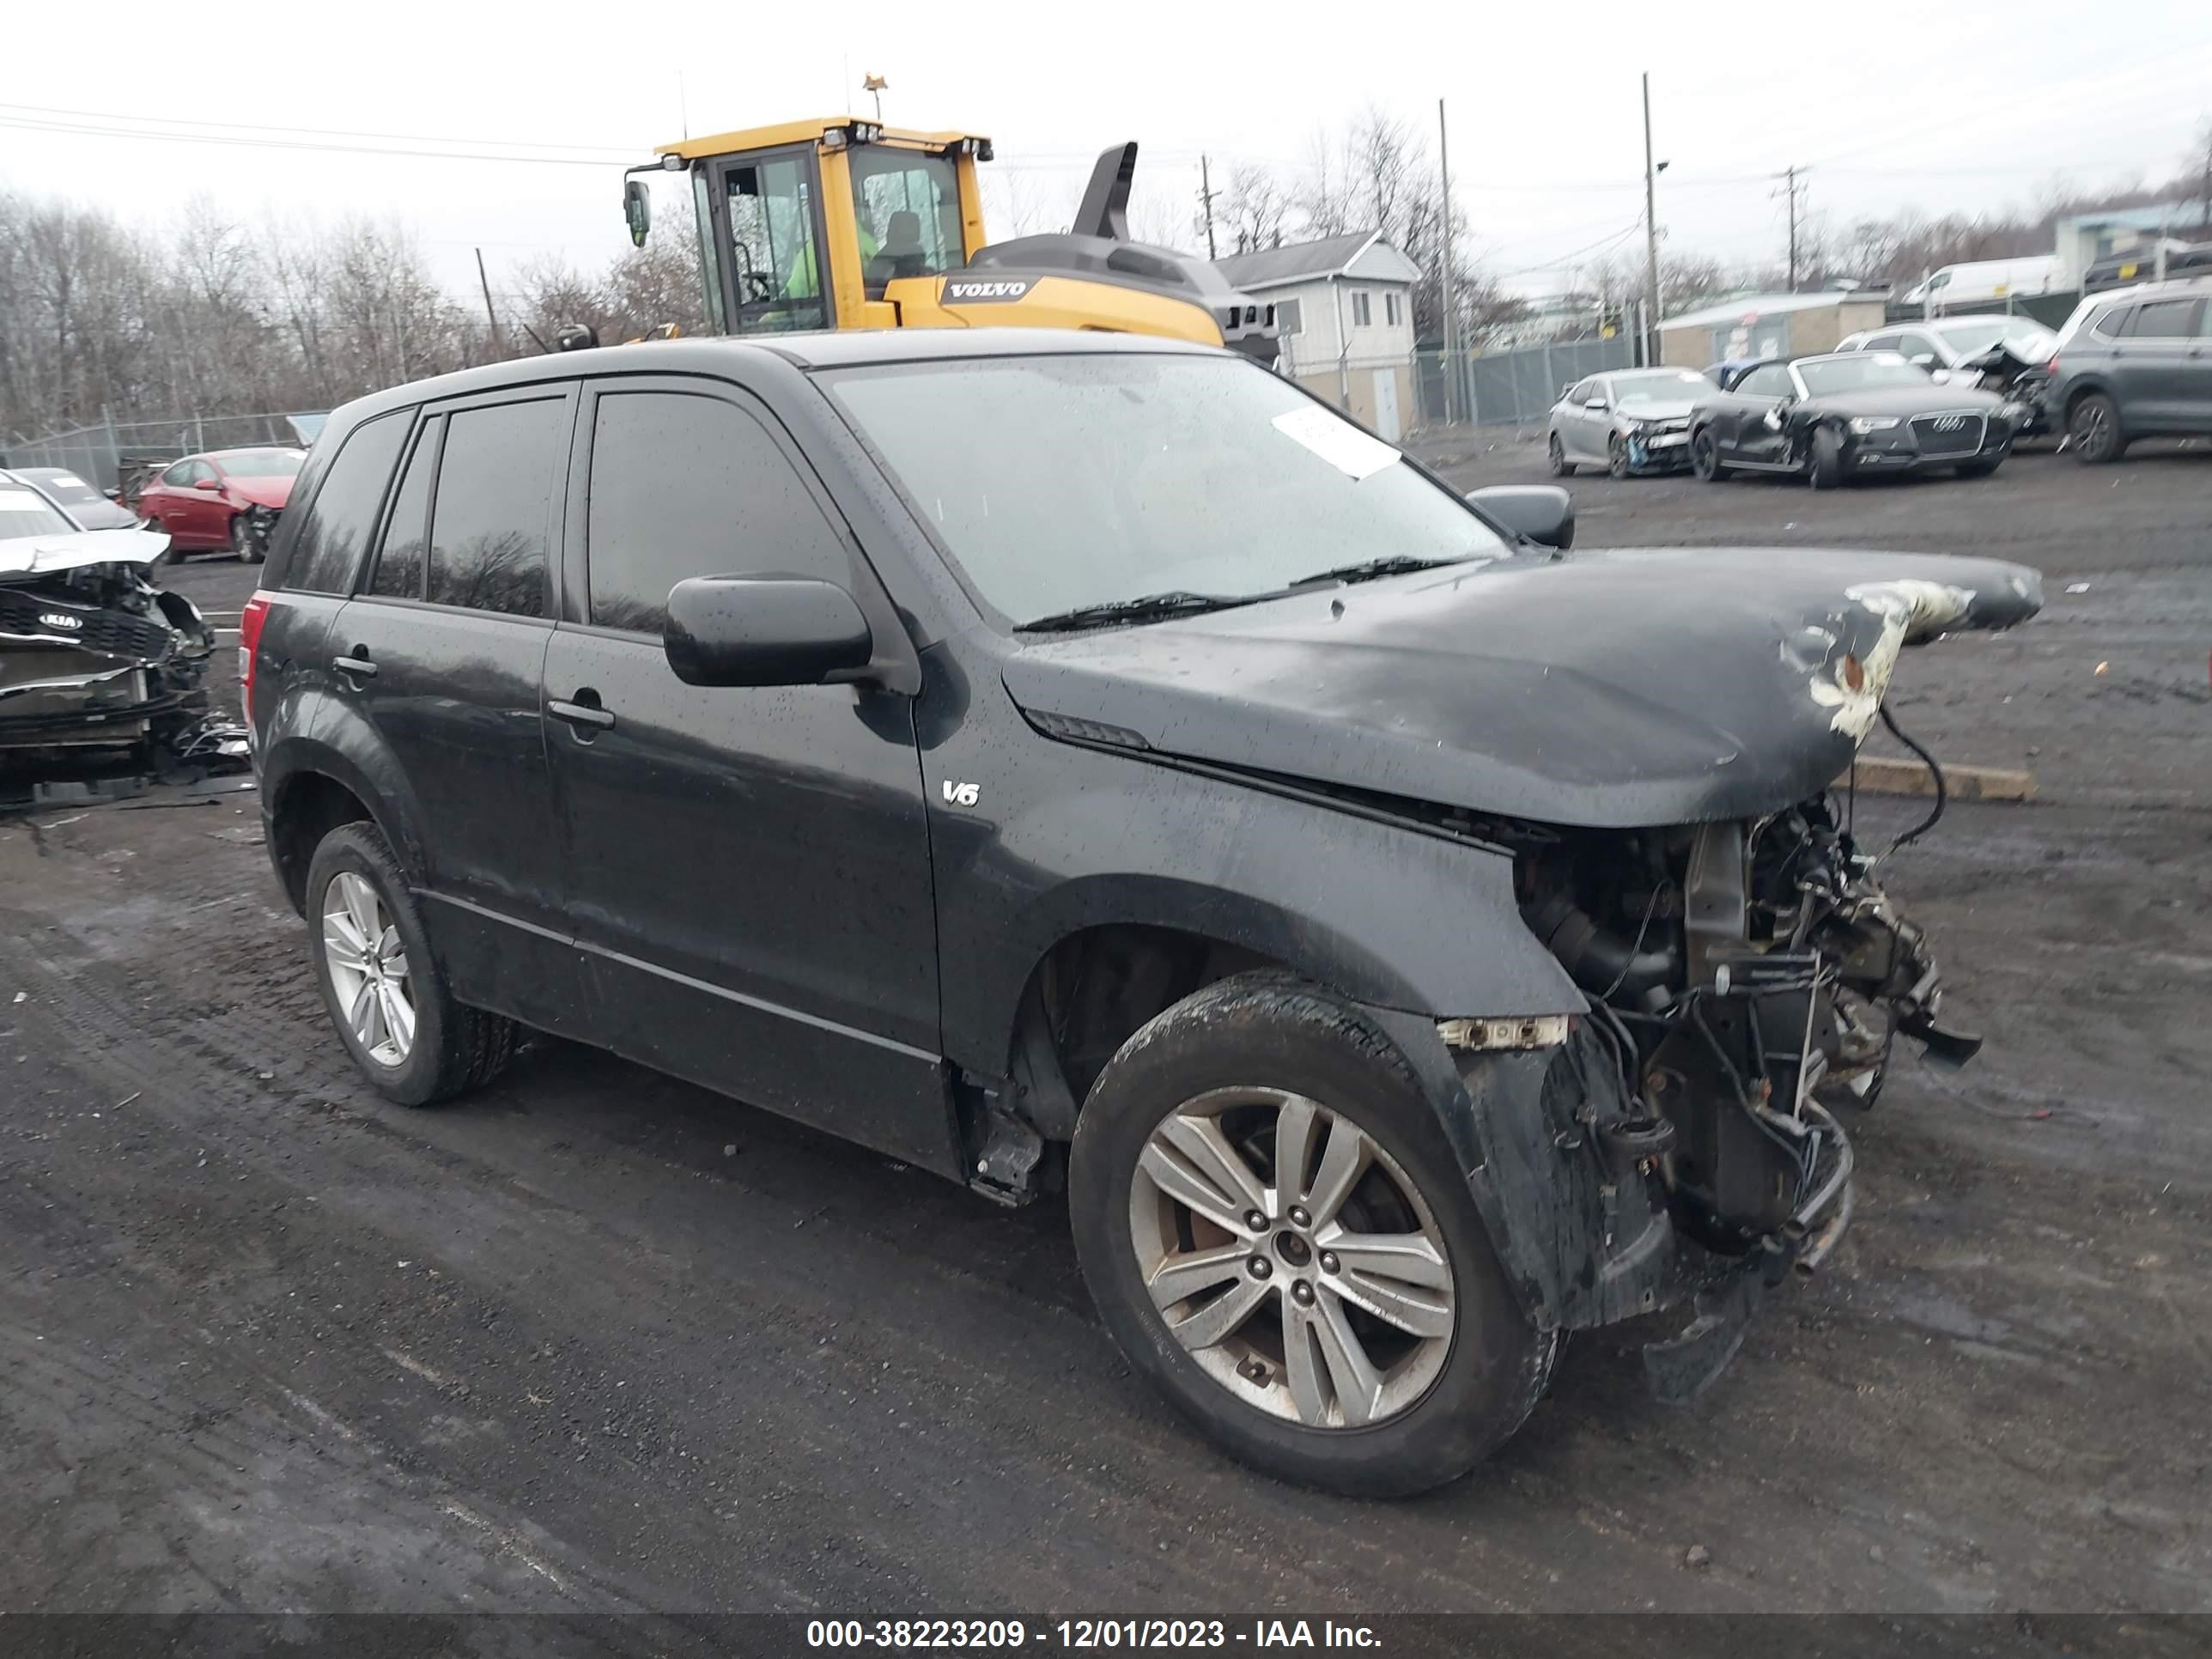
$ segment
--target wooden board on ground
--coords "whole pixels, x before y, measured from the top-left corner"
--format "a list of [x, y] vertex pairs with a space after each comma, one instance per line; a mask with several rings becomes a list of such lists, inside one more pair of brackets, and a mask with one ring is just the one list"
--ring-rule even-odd
[[[2022, 801], [2033, 798], [2035, 787], [2033, 774], [2025, 770], [1948, 763], [1942, 768], [1949, 798], [1953, 801], [1994, 800]], [[1881, 794], [1933, 797], [1935, 791], [1934, 780], [1926, 766], [1917, 759], [1861, 756], [1855, 764], [1856, 787], [1861, 792]], [[1836, 781], [1835, 788], [1846, 791], [1852, 786], [1853, 772], [1847, 772]]]

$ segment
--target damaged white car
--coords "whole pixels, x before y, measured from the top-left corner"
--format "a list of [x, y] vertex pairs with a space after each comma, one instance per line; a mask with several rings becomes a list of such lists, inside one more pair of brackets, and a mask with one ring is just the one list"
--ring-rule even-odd
[[121, 762], [150, 769], [164, 758], [196, 759], [240, 741], [228, 721], [211, 720], [203, 675], [216, 643], [214, 632], [190, 599], [155, 586], [151, 567], [168, 545], [166, 536], [136, 530], [82, 531], [30, 483], [0, 471], [0, 769], [47, 774]]

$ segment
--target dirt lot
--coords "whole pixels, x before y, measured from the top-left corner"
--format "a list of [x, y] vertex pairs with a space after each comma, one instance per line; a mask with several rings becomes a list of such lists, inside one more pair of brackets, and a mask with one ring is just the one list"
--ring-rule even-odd
[[[1687, 1609], [2212, 1610], [2212, 455], [2200, 447], [2098, 471], [2027, 454], [1984, 483], [1911, 482], [1822, 495], [1783, 483], [1577, 480], [1584, 542], [1948, 547], [2026, 560], [2047, 573], [2046, 615], [2011, 637], [1952, 641], [1907, 661], [1894, 702], [1902, 724], [1948, 758], [2034, 769], [2033, 805], [1960, 806], [1892, 880], [1934, 929], [1956, 988], [1951, 1012], [1990, 1042], [1963, 1075], [1906, 1065], [1864, 1133], [1862, 1218], [1832, 1269], [1771, 1305], [1732, 1374], [1686, 1413], [1645, 1401], [1632, 1330], [1576, 1341], [1528, 1428], [1478, 1477], [1419, 1503], [1359, 1506], [1278, 1486], [1219, 1461], [1124, 1374], [1088, 1304], [1054, 1205], [1011, 1216], [925, 1176], [586, 1050], [539, 1043], [483, 1097], [428, 1114], [389, 1107], [357, 1083], [322, 1019], [296, 921], [268, 872], [249, 795], [51, 809], [0, 825], [0, 1608], [716, 1610], [902, 1613]], [[173, 580], [211, 610], [236, 611], [252, 573], [195, 563]], [[1539, 477], [1533, 445], [1446, 462], [1468, 484]], [[1901, 825], [1911, 806], [1862, 803], [1862, 818]]]

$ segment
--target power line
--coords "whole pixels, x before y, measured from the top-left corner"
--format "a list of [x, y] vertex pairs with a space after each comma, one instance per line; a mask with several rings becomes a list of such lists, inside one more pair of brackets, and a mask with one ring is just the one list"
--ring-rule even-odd
[[192, 143], [254, 149], [372, 155], [430, 159], [605, 168], [611, 164], [605, 157], [562, 157], [478, 151], [447, 151], [344, 143], [291, 142], [209, 133], [161, 132], [0, 117], [0, 128], [55, 133], [66, 136], [121, 138], [143, 143]]
[[553, 142], [513, 139], [481, 139], [460, 137], [325, 129], [209, 120], [197, 118], [147, 116], [128, 112], [72, 110], [0, 101], [0, 112], [101, 123], [155, 127], [175, 126], [216, 129], [248, 134], [303, 134], [316, 137], [337, 137], [410, 143], [501, 146], [509, 150], [527, 149], [589, 150], [604, 149], [611, 156], [632, 153], [614, 148]]

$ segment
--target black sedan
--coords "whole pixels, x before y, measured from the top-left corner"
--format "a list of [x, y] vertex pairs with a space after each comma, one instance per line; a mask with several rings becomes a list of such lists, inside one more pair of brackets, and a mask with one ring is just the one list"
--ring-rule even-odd
[[1988, 392], [1941, 383], [1895, 352], [1851, 352], [1760, 363], [1704, 402], [1692, 417], [1691, 460], [1699, 477], [1719, 481], [1737, 469], [1805, 477], [1817, 488], [1833, 488], [1855, 477], [1875, 473], [1909, 473], [1948, 466], [1961, 477], [1984, 476], [2000, 465], [2027, 416], [2022, 405]]

